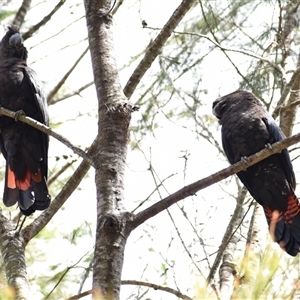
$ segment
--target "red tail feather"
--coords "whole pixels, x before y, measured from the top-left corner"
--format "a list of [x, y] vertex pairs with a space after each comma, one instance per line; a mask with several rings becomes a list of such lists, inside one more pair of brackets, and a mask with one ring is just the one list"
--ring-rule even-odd
[[24, 178], [22, 179], [16, 179], [15, 174], [11, 169], [10, 166], [8, 166], [7, 183], [8, 188], [13, 189], [17, 188], [20, 190], [27, 190], [31, 185], [31, 179], [32, 179], [36, 182], [41, 182], [42, 180], [42, 176], [40, 170], [38, 173], [34, 174], [29, 172], [29, 170], [27, 170]]
[[293, 217], [297, 216], [300, 212], [299, 202], [297, 198], [293, 193], [292, 195], [288, 196], [287, 201], [287, 207], [285, 211], [281, 212], [277, 210], [273, 210], [268, 207], [264, 206], [264, 211], [268, 222], [278, 222], [283, 219], [284, 223], [288, 224], [292, 224], [293, 222]]
[[14, 172], [11, 170], [9, 165], [8, 164], [7, 173], [7, 184], [8, 188], [13, 189], [17, 188], [16, 187], [16, 180]]
[[283, 212], [283, 216], [284, 222], [288, 224], [292, 224], [293, 222], [292, 218], [299, 214], [300, 211], [299, 206], [299, 202], [297, 198], [294, 194], [293, 194], [289, 196], [287, 200], [287, 208], [285, 212]]
[[22, 179], [16, 179], [16, 185], [19, 190], [24, 190], [24, 191], [30, 188], [31, 184], [31, 176], [29, 171], [27, 170], [24, 178]]

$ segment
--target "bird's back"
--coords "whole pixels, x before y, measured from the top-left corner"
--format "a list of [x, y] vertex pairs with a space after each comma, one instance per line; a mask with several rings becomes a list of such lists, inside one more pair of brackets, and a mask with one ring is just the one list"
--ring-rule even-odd
[[[285, 148], [281, 153], [276, 153], [241, 172], [237, 174], [250, 193], [257, 202], [263, 206], [269, 226], [272, 222], [277, 225], [273, 227], [271, 234], [274, 239], [291, 255], [295, 255], [299, 252], [300, 242], [300, 215], [299, 202], [294, 192], [295, 188], [295, 176], [288, 152]], [[240, 160], [258, 152], [267, 146], [270, 147], [273, 143], [283, 139], [284, 135], [280, 129], [272, 118], [253, 95], [247, 92], [242, 91], [238, 91], [216, 100], [213, 105], [214, 113], [219, 119], [222, 126], [222, 142], [224, 150], [229, 161], [232, 164]]]
[[[48, 158], [48, 136], [40, 131], [28, 125], [8, 117], [0, 116], [0, 146], [3, 154], [7, 161], [3, 201], [6, 206], [11, 206], [18, 202], [18, 204], [23, 214], [29, 215], [36, 210], [42, 210], [48, 207], [50, 203], [50, 197], [47, 186]], [[0, 105], [15, 112], [22, 113], [44, 124], [48, 125], [48, 117], [46, 99], [40, 83], [34, 71], [26, 65], [27, 51], [23, 44], [22, 38], [16, 27], [10, 27], [9, 30], [0, 42]]]

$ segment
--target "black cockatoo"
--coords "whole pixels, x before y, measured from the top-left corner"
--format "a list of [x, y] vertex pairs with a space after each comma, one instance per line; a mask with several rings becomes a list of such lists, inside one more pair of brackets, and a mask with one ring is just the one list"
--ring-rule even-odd
[[[256, 201], [263, 206], [266, 217], [272, 238], [289, 254], [293, 256], [297, 255], [300, 249], [300, 213], [299, 202], [294, 192], [296, 185], [292, 164], [287, 149], [273, 155], [237, 174], [239, 178]], [[241, 160], [241, 158], [252, 155], [270, 145], [285, 138], [284, 134], [274, 120], [255, 96], [248, 92], [239, 90], [217, 99], [213, 104], [213, 112], [222, 126], [222, 144], [227, 157], [230, 163], [233, 164]]]
[[[0, 144], [1, 150], [6, 160], [6, 166], [5, 183], [3, 201], [6, 206], [11, 206], [17, 203], [22, 213], [27, 216], [31, 214], [36, 210], [44, 210], [50, 205], [50, 197], [47, 186], [48, 144], [49, 140], [47, 135], [32, 127], [16, 120], [1, 115], [0, 120]], [[22, 113], [44, 124], [48, 125], [48, 116], [46, 99], [43, 90], [35, 72], [26, 65], [27, 55], [27, 51], [23, 44], [22, 37], [16, 26], [9, 26], [7, 32], [0, 42], [0, 105], [13, 111]]]

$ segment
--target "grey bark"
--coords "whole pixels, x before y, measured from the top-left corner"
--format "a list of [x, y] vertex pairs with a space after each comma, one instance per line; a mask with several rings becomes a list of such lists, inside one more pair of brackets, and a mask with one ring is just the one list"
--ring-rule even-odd
[[9, 287], [13, 289], [15, 294], [15, 298], [19, 300], [29, 300], [33, 298], [31, 294], [27, 277], [25, 258], [25, 247], [23, 237], [19, 232], [15, 231], [15, 225], [10, 221], [4, 217], [1, 212], [0, 217], [0, 226], [1, 230], [0, 239], [0, 250], [4, 265], [7, 282]]
[[[298, 16], [299, 12], [299, 6], [300, 2], [297, 0], [293, 0], [288, 3], [285, 8], [286, 12], [283, 19], [283, 26], [281, 35], [282, 61], [281, 63], [283, 68], [287, 70], [290, 68], [295, 69], [300, 66], [300, 55], [298, 55], [298, 61], [295, 67], [292, 58], [293, 53], [291, 47], [295, 40], [296, 34], [299, 27], [299, 20]], [[297, 110], [299, 105], [294, 105], [300, 98], [299, 92], [300, 86], [300, 75], [298, 74], [296, 78], [291, 87], [290, 93], [285, 100], [284, 104], [285, 108], [280, 113], [280, 126], [286, 136], [291, 136], [294, 124], [296, 117]]]
[[[114, 1], [104, 1], [86, 0], [85, 4], [88, 34], [95, 84], [98, 100], [98, 132], [99, 142], [97, 152], [94, 158], [96, 169], [95, 179], [97, 188], [97, 219], [96, 240], [94, 256], [93, 277], [93, 296], [96, 300], [101, 297], [108, 299], [119, 299], [124, 251], [127, 238], [131, 231], [138, 224], [132, 224], [133, 216], [127, 212], [124, 206], [124, 174], [127, 150], [128, 129], [132, 111], [136, 109], [128, 100], [123, 93], [120, 83], [114, 53], [112, 33], [112, 20], [109, 12]], [[183, 0], [182, 3], [191, 3], [188, 7], [183, 10], [182, 15], [176, 14], [176, 21], [174, 27], [165, 26], [162, 35], [167, 37], [157, 45], [156, 50], [160, 50], [167, 38], [194, 1], [188, 0]], [[132, 93], [141, 77], [135, 83], [129, 80], [130, 92]], [[158, 55], [159, 51], [150, 54], [152, 61]], [[144, 72], [150, 67], [151, 63], [143, 67]]]
[[[296, 80], [294, 82], [291, 89], [290, 94], [285, 104], [285, 108], [281, 110], [280, 115], [280, 126], [286, 136], [291, 136], [296, 118], [297, 111], [299, 106], [300, 94], [300, 75], [298, 75]], [[300, 66], [300, 56], [299, 54], [298, 59], [297, 68], [299, 68]]]
[[95, 180], [97, 188], [97, 223], [93, 273], [93, 295], [95, 300], [101, 297], [108, 299], [119, 299], [120, 295], [121, 275], [125, 245], [129, 232], [126, 228], [127, 214], [124, 208], [124, 173], [127, 150], [128, 128], [132, 112], [134, 108], [124, 95], [120, 83], [114, 53], [111, 15], [107, 15], [113, 1], [85, 1], [88, 34], [94, 77], [98, 100], [98, 134], [99, 140], [97, 152], [95, 156], [96, 170]]
[[[291, 48], [293, 43], [295, 42], [295, 38], [299, 27], [299, 6], [300, 2], [297, 0], [293, 0], [288, 3], [285, 8], [286, 13], [284, 14], [281, 36], [282, 59], [281, 64], [284, 69], [295, 68], [292, 58], [293, 52]], [[300, 78], [299, 73], [291, 86], [290, 93], [283, 104], [284, 104], [285, 108], [281, 110], [280, 115], [280, 126], [282, 130], [286, 136], [291, 136], [293, 129], [297, 111], [299, 105], [294, 105], [300, 98], [299, 94], [300, 82]], [[296, 67], [300, 67], [300, 58], [298, 55], [298, 61]], [[289, 61], [291, 62], [289, 66]]]
[[[118, 77], [118, 73], [113, 53], [113, 44], [111, 28], [112, 24], [111, 17], [106, 14], [110, 9], [113, 1], [86, 1], [85, 5], [95, 82], [99, 104], [99, 137], [93, 145], [87, 155], [93, 157], [96, 167], [97, 201], [98, 199], [97, 211], [98, 215], [93, 282], [93, 289], [94, 297], [98, 299], [100, 295], [107, 299], [118, 299], [120, 291], [120, 282], [125, 244], [128, 236], [133, 227], [131, 215], [126, 212], [123, 203], [124, 184], [123, 183], [127, 146], [128, 129], [131, 113], [135, 108], [124, 96]], [[45, 226], [66, 200], [79, 183], [90, 167], [88, 161], [83, 161], [66, 185], [59, 194], [52, 202], [48, 210], [44, 211], [41, 215], [19, 233], [15, 233], [12, 223], [1, 215], [1, 253], [4, 259], [5, 269], [9, 285], [15, 290], [17, 299], [32, 299], [28, 285], [24, 252], [26, 244]], [[29, 31], [23, 35], [24, 39], [30, 37], [40, 26], [44, 25], [65, 1], [60, 1], [51, 13]], [[171, 29], [163, 28], [162, 32]]]

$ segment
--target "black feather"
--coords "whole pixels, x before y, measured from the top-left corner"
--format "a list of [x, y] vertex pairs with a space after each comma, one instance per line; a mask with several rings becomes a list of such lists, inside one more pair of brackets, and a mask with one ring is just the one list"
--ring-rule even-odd
[[[296, 186], [296, 182], [292, 164], [288, 152], [285, 148], [279, 153], [273, 155], [237, 174], [242, 182], [256, 201], [263, 206], [266, 216], [269, 225], [275, 222], [275, 227], [271, 234], [275, 241], [291, 255], [294, 256], [299, 252], [300, 244], [300, 215], [299, 202], [294, 192]], [[217, 117], [222, 127], [222, 142], [225, 153], [230, 163], [232, 164], [240, 161], [242, 157], [246, 157], [256, 153], [265, 148], [267, 144], [272, 144], [285, 138], [284, 134], [274, 120], [254, 95], [248, 92], [239, 90], [216, 100], [213, 104], [213, 112]]]
[[[17, 122], [13, 119], [3, 116], [0, 119], [0, 146], [7, 163], [3, 201], [6, 206], [11, 206], [18, 202], [20, 208], [24, 215], [29, 215], [36, 210], [42, 210], [47, 208], [50, 203], [50, 197], [47, 186], [48, 158], [48, 147], [49, 141], [47, 135], [21, 122]], [[22, 37], [17, 27], [11, 25], [0, 43], [0, 105], [13, 111], [22, 111], [28, 116], [48, 126], [49, 121], [46, 98], [41, 85], [35, 72], [26, 65], [28, 50], [24, 47]], [[14, 176], [14, 180], [10, 179]]]

